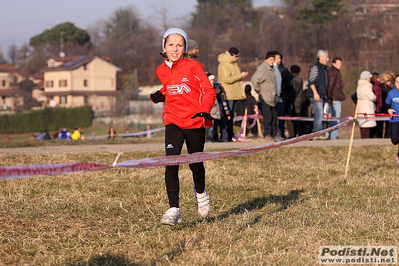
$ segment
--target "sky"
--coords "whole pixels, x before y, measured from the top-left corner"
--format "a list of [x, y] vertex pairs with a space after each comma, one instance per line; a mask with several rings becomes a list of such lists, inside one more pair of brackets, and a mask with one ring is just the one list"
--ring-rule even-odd
[[[6, 58], [9, 45], [14, 44], [19, 48], [26, 43], [28, 44], [30, 38], [40, 33], [57, 25], [68, 21], [74, 23], [76, 27], [83, 29], [94, 27], [99, 21], [109, 19], [113, 12], [120, 7], [124, 7], [131, 5], [136, 9], [141, 18], [154, 25], [154, 12], [161, 7], [168, 11], [168, 15], [175, 21], [190, 16], [195, 10], [198, 0], [94, 0], [9, 0], [0, 0], [1, 4], [0, 29], [0, 46]], [[277, 0], [253, 0], [252, 3], [256, 7], [276, 4]]]

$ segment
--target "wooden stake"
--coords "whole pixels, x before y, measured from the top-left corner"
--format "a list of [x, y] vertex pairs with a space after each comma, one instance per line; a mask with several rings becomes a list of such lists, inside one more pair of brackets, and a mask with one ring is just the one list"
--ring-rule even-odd
[[[351, 136], [349, 149], [348, 154], [346, 165], [345, 172], [345, 176], [346, 178], [348, 173], [349, 167], [349, 165], [351, 153], [353, 141], [354, 135], [354, 133], [356, 121], [357, 120], [353, 121]], [[358, 106], [358, 102], [357, 102], [355, 110], [355, 114], [354, 118], [357, 118]]]
[[243, 121], [244, 123], [243, 134], [242, 136], [245, 140], [246, 134], [247, 118], [247, 108], [245, 108], [245, 112]]

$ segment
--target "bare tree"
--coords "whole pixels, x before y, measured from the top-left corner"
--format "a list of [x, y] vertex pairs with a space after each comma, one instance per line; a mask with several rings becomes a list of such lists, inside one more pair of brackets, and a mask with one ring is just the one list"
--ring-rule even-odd
[[16, 64], [15, 63], [17, 59], [18, 49], [16, 45], [15, 44], [11, 44], [8, 49], [7, 53], [8, 57], [11, 61], [12, 64]]

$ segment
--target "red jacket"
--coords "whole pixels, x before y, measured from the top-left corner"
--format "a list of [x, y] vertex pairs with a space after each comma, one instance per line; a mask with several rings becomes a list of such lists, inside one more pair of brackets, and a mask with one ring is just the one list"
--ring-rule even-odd
[[192, 119], [190, 118], [197, 113], [204, 112], [209, 113], [214, 103], [216, 96], [214, 89], [203, 69], [200, 63], [194, 60], [183, 58], [173, 64], [171, 69], [164, 61], [157, 69], [156, 73], [163, 86], [161, 90], [165, 97], [165, 105], [163, 115], [163, 121], [165, 125], [174, 124], [183, 129], [193, 129], [213, 126], [212, 121], [199, 117]]

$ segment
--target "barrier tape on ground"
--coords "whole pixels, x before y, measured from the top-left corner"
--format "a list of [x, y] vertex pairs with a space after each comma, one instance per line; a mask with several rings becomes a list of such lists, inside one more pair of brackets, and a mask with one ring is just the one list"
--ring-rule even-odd
[[[165, 127], [160, 127], [162, 128], [158, 128], [144, 131], [132, 133], [118, 134], [114, 134], [115, 138], [116, 136], [125, 137], [141, 136], [145, 135], [144, 136], [148, 134], [149, 133], [153, 133], [165, 130]], [[109, 136], [109, 134], [105, 135], [93, 136], [89, 136], [85, 138], [87, 139], [99, 139], [108, 138]]]
[[283, 141], [262, 146], [222, 152], [197, 153], [191, 154], [187, 154], [176, 156], [169, 156], [126, 161], [118, 164], [115, 164], [121, 153], [120, 152], [114, 162], [114, 165], [110, 165], [103, 163], [86, 163], [82, 162], [61, 164], [33, 165], [27, 166], [10, 166], [0, 167], [0, 179], [11, 179], [27, 177], [37, 175], [53, 175], [80, 172], [103, 170], [113, 168], [152, 168], [184, 164], [190, 164], [194, 163], [220, 159], [233, 156], [239, 156], [257, 153], [285, 146], [313, 138], [347, 124], [352, 121], [357, 120], [354, 118], [348, 118], [347, 120], [336, 125], [320, 131]]

